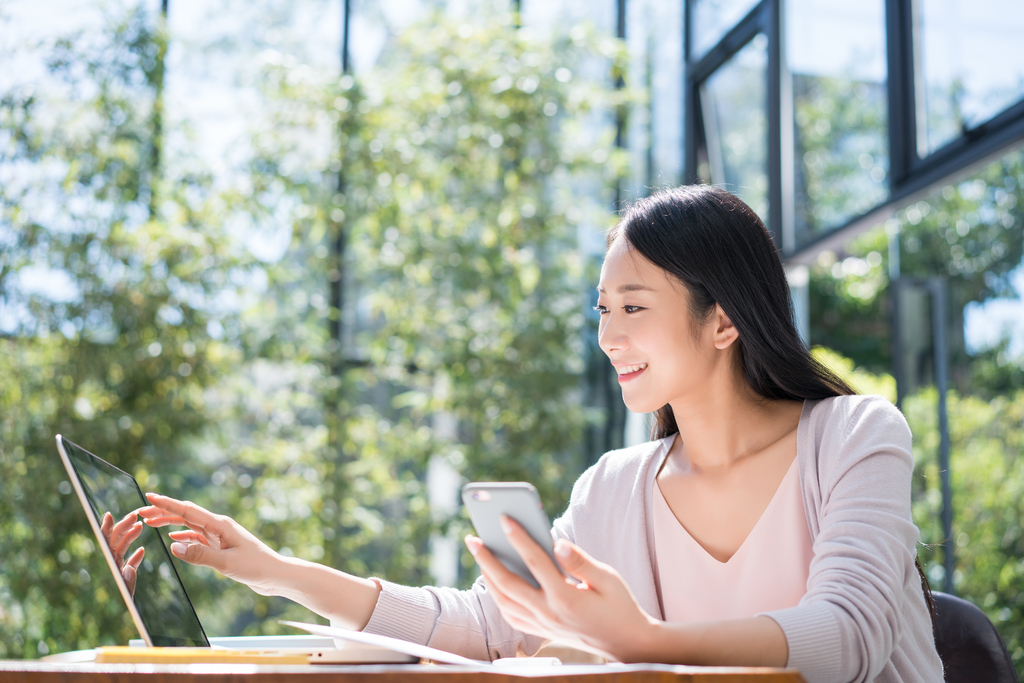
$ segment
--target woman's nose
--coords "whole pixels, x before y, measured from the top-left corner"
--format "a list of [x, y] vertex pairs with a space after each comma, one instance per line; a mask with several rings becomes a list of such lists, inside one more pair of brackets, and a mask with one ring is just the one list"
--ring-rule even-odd
[[612, 353], [621, 351], [628, 348], [628, 339], [618, 323], [617, 316], [612, 312], [608, 312], [602, 318], [601, 324], [598, 335], [598, 343], [603, 352], [610, 356]]

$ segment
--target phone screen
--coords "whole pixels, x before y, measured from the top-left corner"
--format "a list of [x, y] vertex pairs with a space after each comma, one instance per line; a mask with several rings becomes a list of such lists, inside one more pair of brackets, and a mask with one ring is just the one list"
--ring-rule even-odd
[[550, 522], [544, 510], [536, 489], [531, 484], [524, 482], [478, 482], [465, 485], [462, 490], [462, 497], [478, 535], [488, 549], [511, 571], [520, 576], [534, 587], [540, 587], [537, 581], [512, 546], [500, 526], [500, 516], [506, 515], [520, 524], [545, 551], [556, 565]]

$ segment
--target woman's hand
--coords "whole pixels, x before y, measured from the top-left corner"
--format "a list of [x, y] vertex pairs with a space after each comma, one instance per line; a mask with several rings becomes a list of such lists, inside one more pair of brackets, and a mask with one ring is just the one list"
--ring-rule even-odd
[[138, 512], [149, 526], [160, 527], [171, 525], [187, 526], [188, 530], [173, 531], [168, 534], [173, 541], [169, 549], [177, 557], [189, 563], [211, 567], [228, 577], [245, 584], [261, 595], [274, 595], [275, 588], [280, 579], [280, 570], [285, 564], [281, 556], [229, 517], [212, 513], [191, 502], [179, 500], [148, 492], [146, 496], [152, 505], [142, 508]]
[[543, 549], [513, 520], [503, 516], [502, 525], [509, 540], [541, 586], [537, 590], [509, 570], [485, 547], [479, 538], [467, 535], [466, 544], [480, 566], [489, 590], [506, 621], [519, 630], [551, 639], [556, 639], [619, 661], [646, 661], [645, 648], [658, 622], [643, 611], [619, 574], [611, 567], [595, 560], [570, 542], [560, 538], [555, 545], [556, 558], [565, 573], [579, 581], [575, 583], [560, 572]]
[[184, 525], [189, 529], [171, 532], [171, 552], [188, 563], [212, 567], [227, 577], [245, 584], [260, 594], [286, 597], [329, 619], [337, 620], [348, 629], [361, 630], [367, 623], [375, 607], [381, 586], [374, 581], [355, 577], [322, 565], [292, 557], [282, 557], [229, 517], [212, 513], [191, 502], [181, 501], [154, 493], [146, 493], [151, 506], [140, 509], [137, 513], [151, 526]]
[[133, 511], [115, 524], [109, 511], [102, 514], [100, 529], [113, 555], [128, 589], [130, 595], [134, 595], [137, 579], [137, 571], [144, 558], [145, 549], [140, 547], [126, 560], [125, 556], [130, 546], [142, 533], [143, 525], [137, 518], [137, 512]]

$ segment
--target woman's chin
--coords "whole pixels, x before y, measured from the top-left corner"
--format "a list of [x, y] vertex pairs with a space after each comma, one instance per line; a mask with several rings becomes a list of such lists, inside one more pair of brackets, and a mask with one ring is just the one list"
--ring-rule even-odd
[[630, 411], [634, 413], [650, 413], [655, 411], [666, 404], [662, 403], [655, 406], [650, 400], [646, 400], [642, 397], [628, 395], [629, 392], [623, 391], [623, 402]]

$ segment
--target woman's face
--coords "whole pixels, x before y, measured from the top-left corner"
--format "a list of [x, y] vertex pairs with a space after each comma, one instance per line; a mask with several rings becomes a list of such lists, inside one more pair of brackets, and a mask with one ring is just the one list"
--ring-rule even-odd
[[635, 412], [652, 412], [668, 404], [694, 396], [706, 380], [714, 363], [715, 344], [704, 328], [713, 326], [714, 315], [695, 338], [687, 291], [681, 283], [645, 258], [620, 237], [609, 248], [603, 265], [599, 284], [598, 310], [601, 315], [598, 343], [616, 369], [626, 407]]

